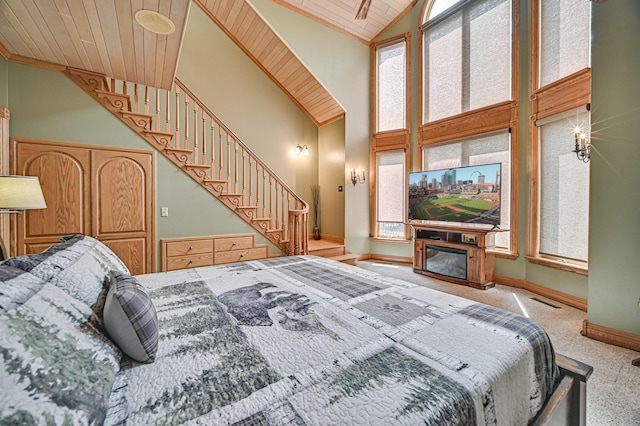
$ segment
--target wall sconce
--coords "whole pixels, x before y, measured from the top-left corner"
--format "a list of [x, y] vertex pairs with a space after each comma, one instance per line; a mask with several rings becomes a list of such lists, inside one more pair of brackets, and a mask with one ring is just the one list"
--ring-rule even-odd
[[357, 173], [355, 168], [351, 170], [351, 182], [352, 182], [354, 186], [358, 183], [364, 184], [366, 179], [365, 174], [365, 170], [363, 167], [361, 174], [361, 175]]
[[299, 143], [294, 150], [294, 153], [297, 155], [309, 156], [309, 148], [305, 145], [301, 146]]
[[577, 158], [585, 163], [590, 162], [590, 153], [591, 145], [585, 133], [580, 127], [575, 127], [575, 148], [572, 152], [576, 153]]

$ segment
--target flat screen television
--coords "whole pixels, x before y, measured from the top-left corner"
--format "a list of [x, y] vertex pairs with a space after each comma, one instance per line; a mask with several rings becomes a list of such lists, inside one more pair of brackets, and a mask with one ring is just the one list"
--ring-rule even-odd
[[415, 172], [409, 173], [408, 217], [409, 221], [420, 220], [467, 223], [498, 226], [500, 222], [501, 190], [501, 163], [495, 163], [446, 169]]

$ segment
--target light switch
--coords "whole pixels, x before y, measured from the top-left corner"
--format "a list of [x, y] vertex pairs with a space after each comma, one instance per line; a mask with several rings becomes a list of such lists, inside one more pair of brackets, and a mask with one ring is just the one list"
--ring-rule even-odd
[[162, 207], [161, 210], [161, 217], [168, 217], [169, 215], [169, 211], [168, 207]]

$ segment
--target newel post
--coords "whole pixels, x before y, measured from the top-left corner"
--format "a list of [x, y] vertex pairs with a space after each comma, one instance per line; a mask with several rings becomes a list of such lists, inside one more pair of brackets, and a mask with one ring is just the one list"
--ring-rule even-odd
[[308, 209], [306, 210], [289, 210], [289, 230], [290, 234], [288, 255], [304, 255], [308, 254]]

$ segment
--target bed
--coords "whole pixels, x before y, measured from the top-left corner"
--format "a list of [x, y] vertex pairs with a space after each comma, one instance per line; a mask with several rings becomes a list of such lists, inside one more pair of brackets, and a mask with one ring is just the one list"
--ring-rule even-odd
[[[542, 327], [516, 314], [330, 260], [311, 256], [286, 257], [131, 277], [123, 263], [99, 241], [83, 236], [74, 236], [40, 254], [12, 258], [0, 264], [0, 424], [66, 424], [349, 425], [450, 425], [584, 424], [586, 381], [591, 371], [589, 366], [556, 354]], [[143, 317], [147, 340], [136, 341], [135, 355], [118, 334], [124, 329], [142, 335], [132, 318], [113, 329], [111, 317], [125, 312], [128, 305], [115, 303], [110, 290], [126, 284], [145, 300]]]

